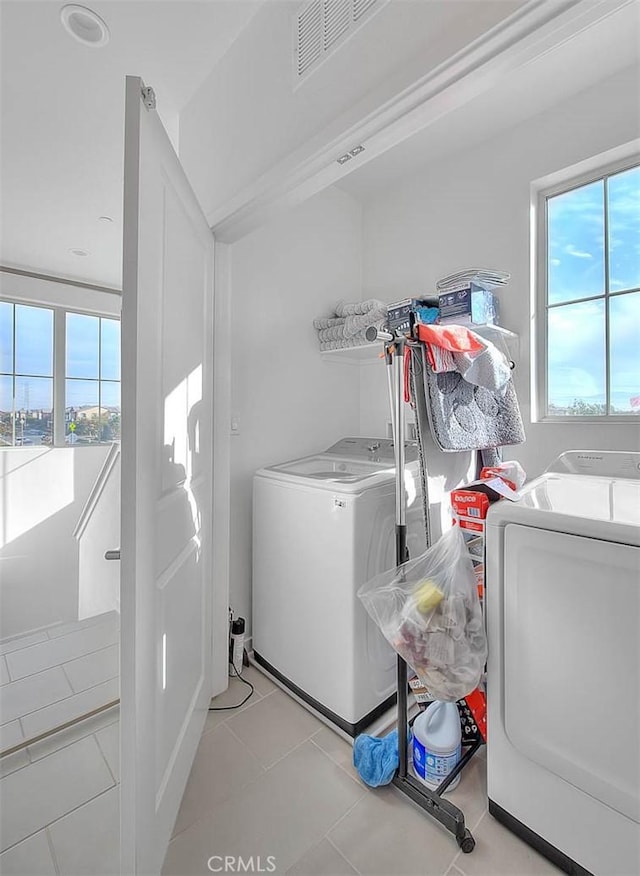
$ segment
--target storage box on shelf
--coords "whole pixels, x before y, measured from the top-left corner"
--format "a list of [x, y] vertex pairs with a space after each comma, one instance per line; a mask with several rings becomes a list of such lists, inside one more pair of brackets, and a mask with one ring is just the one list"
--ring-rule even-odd
[[478, 595], [482, 602], [484, 598], [484, 563], [485, 541], [485, 521], [490, 504], [493, 500], [484, 492], [479, 491], [471, 487], [456, 490], [451, 493], [451, 501], [454, 519], [463, 532], [468, 553], [473, 565], [478, 587]]

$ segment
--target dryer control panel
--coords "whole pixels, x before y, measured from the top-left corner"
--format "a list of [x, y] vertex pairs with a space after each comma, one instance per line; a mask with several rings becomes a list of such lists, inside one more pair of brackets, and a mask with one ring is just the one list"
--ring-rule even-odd
[[583, 474], [599, 477], [640, 479], [640, 452], [632, 451], [592, 451], [572, 450], [563, 453], [547, 468], [546, 472], [553, 473]]

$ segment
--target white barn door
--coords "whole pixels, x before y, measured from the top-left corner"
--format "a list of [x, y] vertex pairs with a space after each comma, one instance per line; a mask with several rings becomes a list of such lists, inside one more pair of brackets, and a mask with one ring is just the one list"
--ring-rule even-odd
[[213, 236], [155, 110], [143, 102], [143, 83], [138, 77], [126, 77], [122, 342], [123, 389], [122, 393], [121, 652], [121, 733], [122, 749], [121, 818], [122, 872], [126, 874], [159, 874], [211, 697], [213, 314]]

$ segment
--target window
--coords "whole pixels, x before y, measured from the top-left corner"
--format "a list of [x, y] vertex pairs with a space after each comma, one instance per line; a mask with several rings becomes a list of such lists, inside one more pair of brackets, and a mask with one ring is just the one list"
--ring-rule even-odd
[[52, 443], [53, 423], [53, 310], [0, 301], [0, 444], [13, 446]]
[[116, 319], [2, 300], [0, 304], [0, 446], [81, 445], [111, 442], [120, 438], [120, 322]]
[[541, 410], [546, 419], [579, 417], [600, 420], [613, 417], [628, 418], [640, 413], [640, 165], [619, 167], [572, 185], [541, 192], [541, 211], [544, 222], [541, 311], [544, 315], [544, 331], [541, 346]]
[[102, 443], [120, 439], [120, 325], [118, 320], [75, 313], [66, 313], [65, 422], [65, 434], [67, 443]]

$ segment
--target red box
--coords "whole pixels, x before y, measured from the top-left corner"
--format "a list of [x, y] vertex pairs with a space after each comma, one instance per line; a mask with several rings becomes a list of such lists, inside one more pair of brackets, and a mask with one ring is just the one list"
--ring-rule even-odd
[[455, 490], [451, 493], [451, 501], [454, 512], [458, 515], [479, 519], [485, 519], [487, 514], [490, 503], [489, 497], [485, 493], [472, 490], [463, 489]]
[[484, 523], [480, 522], [480, 521], [464, 517], [458, 515], [457, 519], [461, 529], [464, 529], [480, 533], [484, 533]]

